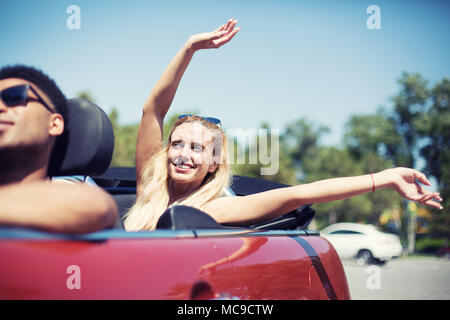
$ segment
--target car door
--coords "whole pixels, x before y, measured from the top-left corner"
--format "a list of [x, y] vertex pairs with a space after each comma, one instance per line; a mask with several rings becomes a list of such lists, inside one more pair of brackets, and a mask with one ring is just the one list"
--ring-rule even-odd
[[[255, 231], [242, 234], [236, 233], [232, 234], [226, 230], [210, 230], [206, 231], [196, 230], [197, 235], [201, 238], [205, 238], [225, 255], [236, 271], [244, 291], [244, 298], [249, 299], [345, 299], [350, 298], [344, 271], [339, 258], [332, 246], [316, 232], [304, 231]], [[213, 264], [205, 268], [204, 272], [215, 272]], [[221, 260], [215, 264], [220, 265], [225, 260]]]
[[216, 292], [245, 299], [239, 278], [233, 266], [227, 261], [216, 267], [216, 274], [204, 274], [204, 266], [227, 257], [211, 242], [198, 238], [192, 230], [167, 230], [147, 232], [103, 231], [81, 236], [59, 235], [25, 229], [9, 228], [0, 228], [0, 299], [171, 299], [205, 299], [214, 298]]

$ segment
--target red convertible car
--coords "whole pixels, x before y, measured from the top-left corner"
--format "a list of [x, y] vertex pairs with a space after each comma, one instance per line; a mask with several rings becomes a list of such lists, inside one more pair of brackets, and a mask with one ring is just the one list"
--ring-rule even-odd
[[[333, 246], [316, 231], [306, 230], [314, 215], [314, 210], [309, 206], [302, 207], [281, 217], [262, 224], [243, 227], [233, 227], [220, 225], [208, 215], [194, 208], [179, 206], [167, 210], [159, 221], [157, 230], [148, 232], [125, 232], [119, 220], [116, 228], [83, 235], [72, 235], [49, 233], [38, 230], [0, 226], [0, 299], [244, 299], [351, 299], [343, 266]], [[115, 199], [122, 215], [135, 201], [135, 183], [134, 168], [108, 168], [111, 161], [114, 139], [111, 123], [105, 113], [98, 107], [84, 100], [72, 99], [70, 103], [70, 121], [65, 143], [56, 149], [52, 163], [52, 174], [77, 179], [91, 175], [96, 184], [108, 191]], [[231, 187], [230, 196], [239, 196], [285, 186], [280, 184], [252, 178], [236, 176]]]

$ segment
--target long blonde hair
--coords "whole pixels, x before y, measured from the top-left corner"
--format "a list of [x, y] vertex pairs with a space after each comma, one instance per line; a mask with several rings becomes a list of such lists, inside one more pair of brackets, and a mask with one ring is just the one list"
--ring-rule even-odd
[[207, 203], [219, 197], [223, 194], [225, 188], [229, 186], [231, 179], [231, 173], [227, 157], [226, 137], [222, 129], [216, 125], [197, 116], [188, 116], [177, 120], [172, 129], [169, 135], [167, 146], [163, 147], [150, 158], [144, 169], [141, 177], [136, 177], [142, 179], [143, 188], [138, 197], [135, 204], [125, 216], [124, 226], [126, 230], [130, 231], [145, 230], [154, 230], [159, 218], [168, 207], [170, 198], [168, 166], [168, 151], [172, 134], [176, 127], [184, 123], [201, 123], [204, 127], [214, 130], [221, 138], [220, 141], [215, 141], [215, 145], [214, 154], [218, 165], [215, 171], [207, 174], [203, 182], [199, 188], [187, 196], [173, 203], [172, 205], [186, 205], [199, 209], [203, 209]]

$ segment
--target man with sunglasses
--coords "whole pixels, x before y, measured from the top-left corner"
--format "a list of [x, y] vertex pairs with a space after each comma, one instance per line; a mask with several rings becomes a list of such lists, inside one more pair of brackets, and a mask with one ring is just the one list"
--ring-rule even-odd
[[52, 79], [36, 68], [18, 65], [5, 67], [0, 70], [0, 226], [4, 225], [37, 228], [53, 232], [76, 233], [92, 232], [114, 225], [117, 217], [117, 208], [112, 198], [101, 189], [80, 183], [67, 183], [51, 181], [48, 176], [48, 170], [52, 149], [58, 138], [64, 133], [64, 118], [66, 114], [67, 102], [64, 95]]

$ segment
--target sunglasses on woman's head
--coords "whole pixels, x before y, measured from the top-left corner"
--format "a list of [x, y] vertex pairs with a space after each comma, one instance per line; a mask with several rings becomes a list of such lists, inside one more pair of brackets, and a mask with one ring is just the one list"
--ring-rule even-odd
[[[9, 107], [13, 107], [21, 105], [25, 105], [28, 100], [32, 101], [36, 101], [40, 103], [47, 109], [52, 113], [56, 113], [42, 98], [38, 93], [31, 85], [27, 84], [22, 84], [7, 88], [1, 91], [0, 92], [0, 97], [4, 104]], [[37, 99], [35, 98], [28, 97], [28, 92], [29, 88], [37, 97]]]
[[[217, 118], [212, 117], [208, 117], [196, 116], [202, 119], [215, 125], [220, 126], [221, 124], [221, 120]], [[194, 116], [191, 114], [183, 114], [178, 117], [178, 119], [182, 119], [186, 117], [190, 117]]]

